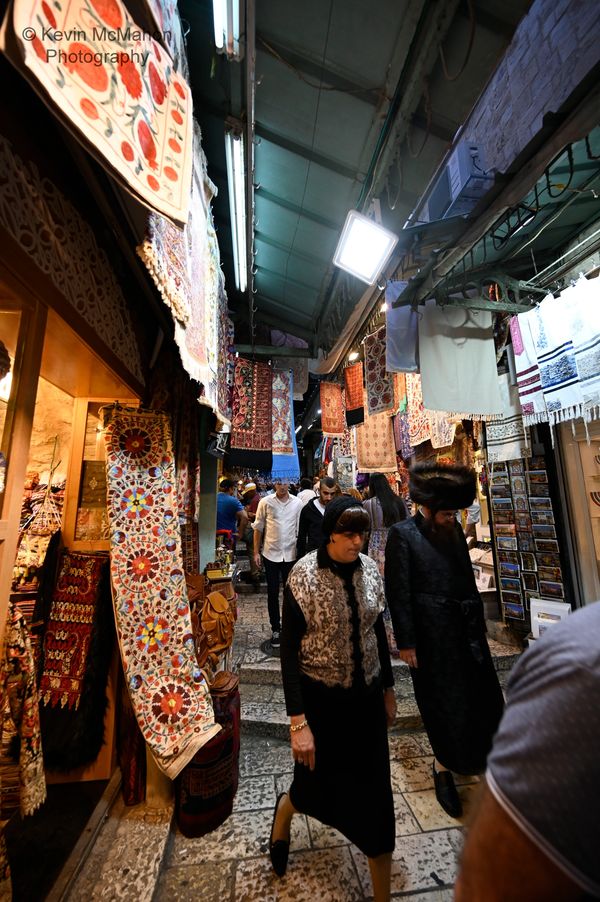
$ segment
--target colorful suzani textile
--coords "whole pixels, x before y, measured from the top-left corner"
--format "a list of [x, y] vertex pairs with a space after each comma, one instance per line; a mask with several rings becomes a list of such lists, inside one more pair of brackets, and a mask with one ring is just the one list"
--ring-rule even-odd
[[273, 454], [271, 475], [273, 480], [279, 479], [285, 481], [294, 482], [300, 477], [300, 471], [294, 426], [293, 411], [293, 376], [292, 371], [272, 370], [272, 450]]
[[245, 467], [258, 470], [262, 472], [270, 472], [272, 465], [272, 383], [271, 366], [237, 357], [235, 364], [232, 423], [229, 459], [231, 466]]
[[346, 428], [342, 395], [342, 386], [333, 382], [322, 382], [320, 384], [320, 398], [322, 431], [325, 436], [342, 436]]
[[[76, 0], [72, 3], [50, 4], [43, 0], [13, 0], [6, 17], [0, 44], [14, 64], [32, 84], [60, 121], [64, 122], [102, 165], [142, 202], [182, 227], [187, 220], [192, 166], [192, 97], [186, 81], [175, 72], [169, 55], [151, 37], [140, 30], [120, 0]], [[31, 41], [21, 37], [31, 33], [35, 35]]]
[[362, 473], [377, 472], [395, 472], [397, 465], [393, 433], [392, 418], [386, 413], [370, 415], [365, 415], [365, 420], [363, 424], [356, 427], [357, 455], [357, 470]]
[[531, 425], [547, 420], [546, 406], [542, 389], [540, 373], [530, 326], [530, 322], [533, 310], [511, 318], [510, 327], [515, 363], [517, 386], [524, 424]]
[[386, 329], [384, 325], [375, 332], [367, 336], [364, 340], [365, 370], [365, 383], [367, 398], [367, 408], [369, 415], [387, 411], [390, 416], [394, 411], [395, 405], [394, 376], [386, 371]]
[[568, 304], [563, 302], [562, 296], [558, 299], [550, 295], [546, 297], [539, 307], [534, 308], [529, 321], [539, 368], [542, 389], [546, 406], [548, 422], [553, 425], [583, 415], [583, 396], [579, 379], [573, 341], [573, 325], [571, 311]]
[[106, 427], [108, 506], [111, 537], [111, 570], [114, 604], [122, 661], [131, 700], [142, 733], [158, 765], [167, 776], [174, 779], [195, 754], [219, 729], [214, 720], [210, 692], [196, 659], [182, 562], [181, 545], [175, 494], [173, 453], [168, 418], [164, 414], [132, 412], [115, 408]]
[[503, 402], [503, 415], [501, 420], [488, 424], [486, 430], [488, 461], [492, 463], [523, 458], [531, 456], [531, 446], [527, 439], [526, 430], [521, 412], [517, 387], [510, 385], [509, 374], [502, 374], [499, 378], [501, 395]]
[[449, 416], [465, 419], [477, 419], [490, 420], [498, 417], [503, 410], [498, 385], [492, 318], [491, 311], [475, 311], [459, 306], [439, 306], [432, 299], [424, 305], [419, 323], [419, 348], [423, 403], [426, 410], [447, 411]]
[[409, 427], [409, 444], [413, 448], [431, 439], [431, 429], [430, 422], [423, 407], [423, 401], [421, 389], [421, 377], [417, 374], [406, 374], [407, 400], [407, 412]]

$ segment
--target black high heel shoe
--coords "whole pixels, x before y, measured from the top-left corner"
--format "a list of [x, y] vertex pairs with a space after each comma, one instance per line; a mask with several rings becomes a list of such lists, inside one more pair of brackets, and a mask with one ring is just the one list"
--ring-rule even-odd
[[269, 842], [269, 852], [272, 865], [274, 871], [279, 878], [285, 875], [287, 867], [290, 841], [280, 839], [273, 842], [273, 834], [275, 827], [275, 823], [280, 801], [287, 794], [283, 791], [277, 798], [275, 806]]

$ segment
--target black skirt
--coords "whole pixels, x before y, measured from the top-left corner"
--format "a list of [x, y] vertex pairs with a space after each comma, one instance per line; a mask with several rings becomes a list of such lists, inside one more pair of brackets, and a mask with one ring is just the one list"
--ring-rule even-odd
[[370, 858], [392, 852], [395, 845], [395, 824], [385, 709], [382, 686], [362, 694], [338, 689], [330, 689], [303, 676], [301, 681], [306, 717], [315, 739], [316, 763], [314, 772], [300, 763], [295, 765], [293, 782], [290, 789], [290, 801], [298, 811], [338, 830]]

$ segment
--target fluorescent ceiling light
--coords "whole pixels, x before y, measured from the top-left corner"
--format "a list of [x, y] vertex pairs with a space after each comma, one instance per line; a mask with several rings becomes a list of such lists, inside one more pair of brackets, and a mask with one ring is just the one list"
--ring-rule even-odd
[[243, 57], [243, 46], [240, 42], [240, 38], [243, 27], [243, 19], [244, 9], [241, 0], [213, 0], [213, 16], [215, 45], [218, 52], [226, 54], [228, 58], [238, 60]]
[[246, 291], [247, 283], [246, 218], [245, 182], [244, 169], [244, 148], [243, 135], [228, 130], [225, 135], [227, 172], [234, 264], [236, 287], [241, 292]]
[[374, 284], [378, 275], [388, 260], [398, 240], [398, 236], [356, 211], [352, 210], [348, 214], [333, 260], [334, 264], [368, 284]]

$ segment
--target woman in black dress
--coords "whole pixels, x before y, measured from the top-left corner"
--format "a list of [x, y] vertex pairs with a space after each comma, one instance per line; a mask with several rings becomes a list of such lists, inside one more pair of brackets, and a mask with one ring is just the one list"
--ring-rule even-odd
[[275, 872], [282, 877], [287, 867], [291, 818], [299, 811], [339, 830], [368, 856], [375, 902], [389, 900], [391, 856], [395, 843], [395, 825], [390, 773], [387, 727], [395, 720], [396, 707], [390, 658], [382, 615], [385, 605], [382, 581], [374, 562], [360, 552], [369, 521], [363, 506], [351, 497], [343, 496], [328, 503], [323, 520], [323, 545], [297, 562], [289, 576], [284, 596], [281, 653], [282, 674], [294, 761], [294, 778], [288, 793], [281, 794], [277, 800], [270, 840], [270, 855]]

